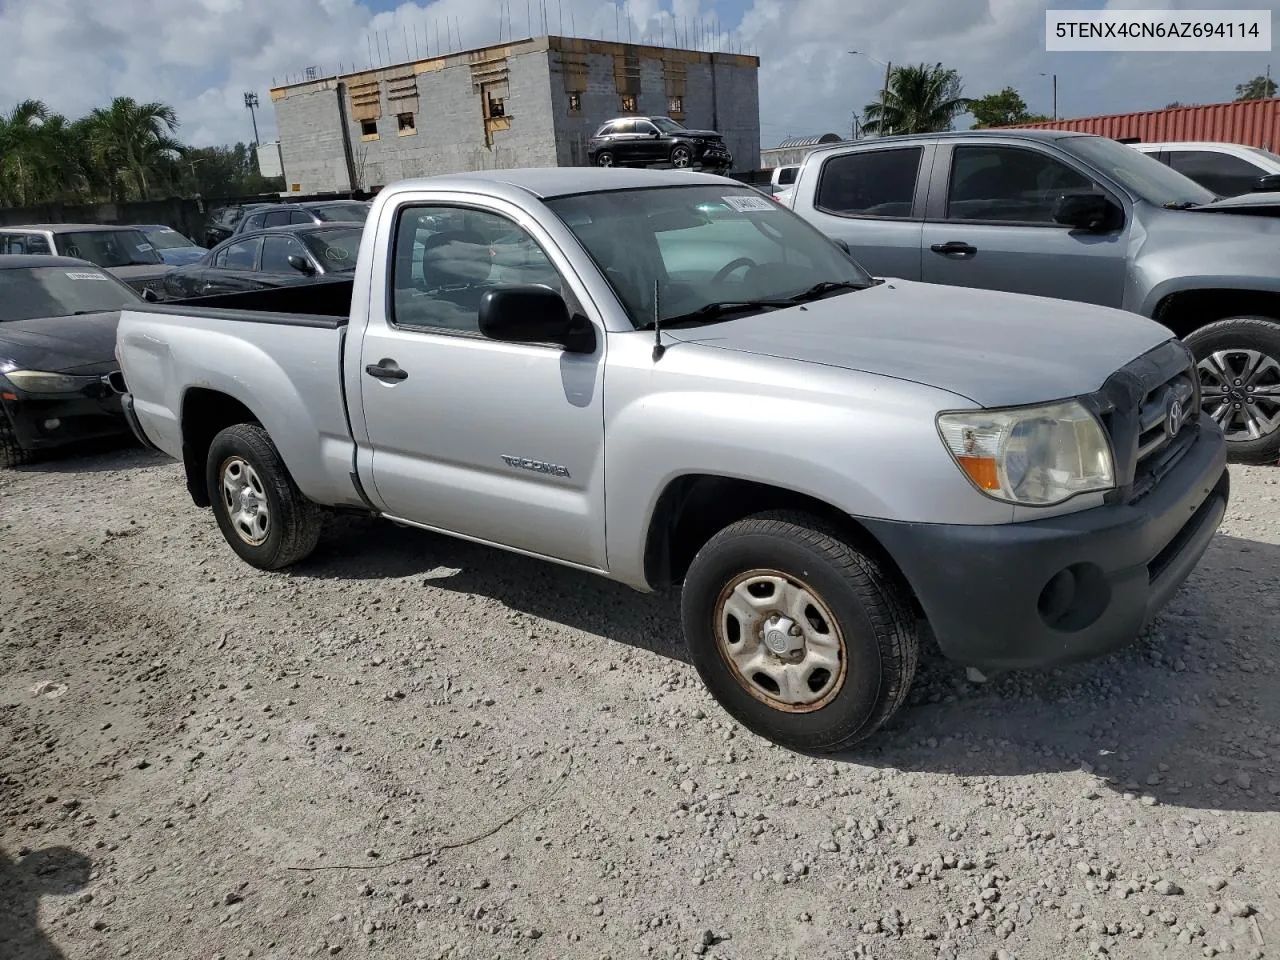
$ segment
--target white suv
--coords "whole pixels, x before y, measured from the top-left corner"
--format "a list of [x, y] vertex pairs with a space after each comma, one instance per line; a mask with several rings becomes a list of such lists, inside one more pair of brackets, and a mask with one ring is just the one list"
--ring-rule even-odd
[[[1222, 197], [1235, 196], [1253, 191], [1257, 180], [1262, 177], [1280, 174], [1280, 157], [1265, 149], [1233, 143], [1184, 141], [1159, 143], [1135, 143], [1130, 145], [1135, 149], [1148, 154]], [[1280, 189], [1280, 183], [1276, 183], [1271, 189]]]

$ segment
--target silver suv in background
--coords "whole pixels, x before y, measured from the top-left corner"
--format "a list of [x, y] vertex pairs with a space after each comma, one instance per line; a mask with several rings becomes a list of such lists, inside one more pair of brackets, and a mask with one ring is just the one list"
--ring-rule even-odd
[[1225, 200], [1167, 166], [1113, 139], [1053, 130], [1009, 130], [890, 137], [817, 149], [806, 158], [793, 189], [779, 200], [848, 248], [854, 258], [876, 276], [1023, 293], [1118, 307], [1155, 319], [1185, 339], [1196, 357], [1205, 409], [1224, 430], [1232, 459], [1241, 462], [1275, 462], [1280, 456], [1280, 268], [1280, 194], [1260, 193]]

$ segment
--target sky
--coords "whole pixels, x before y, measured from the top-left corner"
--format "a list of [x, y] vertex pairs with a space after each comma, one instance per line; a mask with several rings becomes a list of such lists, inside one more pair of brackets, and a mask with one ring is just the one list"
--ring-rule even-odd
[[243, 93], [250, 89], [259, 95], [258, 125], [263, 141], [275, 135], [269, 88], [316, 65], [322, 74], [369, 65], [370, 58], [393, 62], [446, 45], [472, 47], [509, 38], [542, 33], [540, 5], [546, 9], [549, 32], [656, 42], [700, 30], [705, 42], [761, 56], [759, 82], [763, 147], [788, 137], [850, 131], [853, 114], [878, 96], [886, 62], [941, 63], [960, 71], [965, 95], [975, 97], [1013, 85], [1036, 112], [1052, 112], [1052, 74], [1058, 77], [1058, 112], [1064, 117], [1160, 108], [1172, 101], [1206, 103], [1232, 100], [1236, 84], [1267, 71], [1270, 53], [1046, 53], [1045, 8], [1280, 9], [1280, 0], [937, 0], [421, 0], [111, 0], [0, 0], [0, 114], [26, 97], [45, 101], [52, 110], [74, 117], [119, 95], [171, 104], [182, 122], [177, 136], [193, 147], [252, 140], [252, 128]]

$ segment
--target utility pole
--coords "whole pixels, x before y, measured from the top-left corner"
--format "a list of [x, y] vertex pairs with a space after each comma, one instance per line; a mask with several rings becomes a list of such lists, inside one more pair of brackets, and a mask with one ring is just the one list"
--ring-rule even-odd
[[847, 51], [852, 55], [861, 55], [874, 62], [885, 64], [885, 75], [881, 100], [882, 111], [881, 115], [879, 135], [884, 137], [887, 133], [886, 128], [887, 98], [892, 68], [891, 61], [884, 61], [863, 52], [855, 50]]
[[256, 109], [259, 104], [258, 96], [255, 92], [249, 91], [244, 92], [244, 103], [246, 108], [250, 111], [253, 126], [255, 151], [260, 144], [258, 130], [256, 122]]
[[1056, 73], [1051, 74], [1042, 72], [1039, 74], [1044, 77], [1052, 77], [1053, 109], [1053, 119], [1055, 122], [1058, 118], [1058, 104], [1057, 77]]

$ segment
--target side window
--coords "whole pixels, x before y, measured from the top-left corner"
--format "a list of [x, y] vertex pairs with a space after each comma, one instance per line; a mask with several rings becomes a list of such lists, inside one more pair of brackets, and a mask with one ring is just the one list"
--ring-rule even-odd
[[302, 224], [309, 224], [314, 222], [313, 217], [308, 212], [301, 210], [292, 210], [288, 222], [295, 225]]
[[659, 132], [657, 127], [647, 121], [635, 121], [636, 132], [643, 135], [651, 135]]
[[211, 266], [219, 268], [225, 268], [226, 264], [228, 248], [224, 247], [212, 256]]
[[46, 238], [39, 234], [8, 234], [0, 238], [0, 253], [9, 254], [51, 254], [52, 250]]
[[263, 227], [273, 227], [287, 225], [290, 221], [290, 216], [293, 211], [287, 210], [275, 210], [264, 215], [263, 222]]
[[906, 218], [911, 216], [923, 147], [863, 151], [830, 158], [822, 166], [814, 205], [826, 212], [849, 216], [886, 217]]
[[262, 258], [260, 268], [262, 272], [282, 273], [299, 273], [288, 261], [289, 256], [300, 256], [305, 259], [309, 259], [301, 243], [292, 236], [272, 236], [263, 238]]
[[636, 133], [636, 122], [632, 120], [621, 120], [615, 122], [609, 132], [613, 135], [627, 135]]
[[245, 218], [243, 232], [247, 232], [259, 229], [263, 226], [264, 214], [255, 214]]
[[251, 238], [234, 243], [228, 246], [222, 255], [225, 259], [222, 265], [227, 269], [248, 271], [254, 268], [257, 253], [261, 242], [261, 238]]
[[1243, 159], [1227, 154], [1210, 151], [1180, 150], [1169, 152], [1170, 164], [1172, 168], [1217, 194], [1225, 197], [1251, 192], [1254, 180], [1266, 173], [1263, 169]]
[[404, 209], [397, 226], [393, 272], [393, 321], [401, 326], [478, 333], [478, 313], [481, 296], [490, 289], [515, 284], [543, 284], [562, 293], [568, 292], [555, 268], [535, 240], [514, 222], [494, 213], [461, 208], [424, 206]]
[[948, 196], [946, 216], [948, 220], [994, 221], [1036, 224], [1054, 224], [1053, 215], [1059, 198], [1064, 194], [1096, 192], [1096, 187], [1090, 179], [1054, 158], [1038, 151], [1006, 146], [962, 146], [954, 149]]

